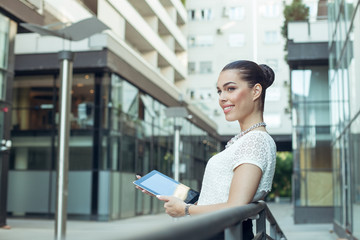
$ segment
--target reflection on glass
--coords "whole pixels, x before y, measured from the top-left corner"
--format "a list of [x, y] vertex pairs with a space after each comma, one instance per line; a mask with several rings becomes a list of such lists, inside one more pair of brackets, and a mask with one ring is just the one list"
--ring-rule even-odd
[[94, 74], [77, 74], [73, 76], [72, 101], [71, 114], [70, 118], [72, 129], [86, 129], [94, 127], [94, 116], [95, 112], [94, 101]]
[[295, 176], [298, 180], [295, 183], [294, 195], [296, 206], [329, 207], [333, 205], [332, 163], [330, 121], [330, 105], [328, 88], [328, 74], [326, 66], [318, 66], [295, 70], [292, 70], [291, 75], [292, 86], [293, 116], [294, 131], [293, 135], [294, 165]]
[[351, 143], [350, 142], [351, 148], [351, 152], [352, 160], [354, 165], [352, 171], [353, 181], [352, 179], [353, 185], [353, 192], [352, 196], [353, 202], [353, 210], [352, 208], [353, 218], [352, 220], [353, 224], [353, 233], [355, 237], [360, 237], [360, 170], [359, 172], [360, 166], [360, 148], [359, 150], [360, 142], [360, 115], [353, 122], [351, 128], [351, 133], [350, 137]]
[[6, 79], [7, 79], [6, 75], [7, 75], [5, 70], [7, 69], [8, 65], [8, 55], [9, 49], [8, 51], [9, 39], [10, 19], [6, 17], [0, 13], [0, 99], [1, 99], [5, 100], [6, 96]]

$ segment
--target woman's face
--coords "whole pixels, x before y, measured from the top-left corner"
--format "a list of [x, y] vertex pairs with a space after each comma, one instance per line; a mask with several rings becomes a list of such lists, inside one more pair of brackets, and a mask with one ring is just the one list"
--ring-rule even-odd
[[220, 73], [217, 84], [217, 89], [219, 96], [219, 103], [225, 115], [227, 121], [243, 121], [255, 110], [255, 105], [253, 99], [253, 94], [252, 88], [249, 88], [247, 82], [241, 79], [241, 75], [238, 70], [225, 70]]

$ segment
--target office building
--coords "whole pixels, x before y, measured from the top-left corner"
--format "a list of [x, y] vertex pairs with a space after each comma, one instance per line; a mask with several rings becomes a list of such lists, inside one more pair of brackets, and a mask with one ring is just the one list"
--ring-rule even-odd
[[221, 69], [229, 62], [242, 59], [263, 63], [272, 67], [275, 72], [276, 78], [274, 84], [267, 90], [264, 116], [268, 131], [274, 138], [280, 151], [291, 151], [291, 124], [289, 95], [290, 91], [289, 72], [287, 64], [284, 58], [285, 54], [284, 49], [285, 41], [281, 35], [281, 27], [283, 23], [283, 1], [279, 0], [270, 1], [264, 0], [254, 0], [250, 1], [242, 0], [231, 1], [209, 0], [187, 0], [186, 4], [188, 19], [188, 80], [177, 84], [191, 100], [192, 104], [196, 105], [218, 124], [218, 131], [224, 142], [240, 131], [238, 122], [227, 122], [221, 109], [217, 103], [218, 97], [216, 90], [216, 82]]
[[332, 1], [328, 3], [329, 41], [329, 92], [331, 100], [331, 118], [332, 126], [331, 131], [332, 139], [331, 144], [332, 150], [334, 213], [333, 223], [335, 232], [341, 237], [349, 239], [360, 239], [360, 151], [359, 153], [360, 140], [359, 136], [360, 130], [360, 102], [358, 91], [360, 87], [360, 11], [360, 0], [354, 0], [350, 1]]
[[359, 144], [359, 120], [360, 106], [357, 91], [359, 87], [359, 34], [360, 11], [359, 7], [360, 1], [337, 1], [333, 2], [319, 1], [318, 20], [311, 22], [294, 22], [289, 24], [289, 53], [288, 57], [291, 70], [293, 113], [294, 170], [295, 184], [294, 192], [295, 202], [295, 222], [301, 223], [322, 222], [333, 222], [335, 232], [338, 236], [349, 239], [360, 239], [360, 197], [360, 184], [359, 180], [360, 160], [358, 148]]
[[[45, 25], [52, 30], [57, 30], [94, 16], [111, 29], [79, 41], [70, 41], [51, 36], [44, 36], [28, 31], [19, 24], [25, 22], [36, 23], [29, 20], [15, 19], [18, 33], [14, 42], [13, 79], [12, 83], [11, 136], [12, 143], [8, 176], [7, 211], [12, 216], [54, 216], [56, 189], [56, 172], [59, 114], [59, 92], [60, 84], [58, 51], [68, 50], [74, 52], [72, 98], [70, 118], [69, 165], [68, 213], [70, 218], [109, 220], [162, 211], [161, 203], [135, 190], [132, 182], [135, 178], [135, 173], [144, 174], [154, 169], [173, 176], [174, 126], [181, 125], [181, 169], [180, 180], [196, 189], [200, 187], [204, 167], [211, 154], [219, 150], [218, 137], [215, 123], [199, 110], [188, 102], [175, 85], [187, 78], [187, 44], [185, 34], [187, 15], [185, 8], [179, 0], [141, 1], [130, 0], [66, 1], [45, 0], [41, 1], [26, 1], [33, 11], [37, 9], [32, 2], [41, 6], [39, 25]], [[172, 107], [181, 107], [187, 110], [188, 118], [167, 118], [165, 110]], [[20, 4], [24, 1], [12, 1]]]
[[294, 219], [295, 223], [310, 223], [331, 222], [333, 215], [332, 173], [331, 152], [331, 142], [330, 101], [328, 79], [328, 46], [327, 19], [310, 22], [290, 22], [288, 25], [288, 62], [290, 67], [291, 75], [292, 108], [293, 136], [293, 154], [294, 158], [293, 171], [293, 181]]
[[36, 5], [36, 1], [31, 6], [20, 1], [12, 1], [2, 0], [0, 3], [0, 144], [1, 142], [0, 151], [0, 226], [6, 225], [6, 209], [8, 182], [8, 177], [9, 159], [11, 144], [10, 130], [11, 126], [12, 96], [12, 86], [14, 75], [14, 52], [15, 36], [17, 32], [17, 25], [18, 21], [27, 22], [43, 25], [43, 19], [41, 16], [42, 9], [40, 5]]

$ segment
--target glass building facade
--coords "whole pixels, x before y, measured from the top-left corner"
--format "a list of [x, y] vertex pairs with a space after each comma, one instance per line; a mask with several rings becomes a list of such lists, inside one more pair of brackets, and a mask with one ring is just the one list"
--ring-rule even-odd
[[0, 227], [6, 225], [6, 198], [1, 196], [6, 196], [8, 180], [9, 147], [11, 147], [10, 134], [10, 117], [11, 103], [11, 85], [13, 77], [13, 60], [14, 55], [12, 51], [14, 44], [14, 40], [17, 26], [15, 22], [5, 15], [0, 12]]
[[[218, 151], [218, 140], [187, 119], [166, 118], [164, 111], [168, 107], [114, 72], [76, 72], [73, 77], [71, 116], [71, 129], [69, 147], [69, 184], [68, 213], [71, 218], [110, 220], [163, 211], [161, 203], [135, 189], [132, 183], [135, 179], [135, 174], [145, 174], [154, 168], [172, 177], [174, 124], [182, 126], [181, 132], [180, 159], [182, 164], [180, 180], [196, 189], [200, 188], [203, 172], [207, 161], [214, 152]], [[12, 132], [13, 146], [11, 152], [9, 178], [8, 203], [8, 212], [13, 216], [31, 216], [35, 215], [50, 216], [54, 214], [56, 186], [56, 174], [59, 74], [33, 74], [17, 74], [14, 80], [13, 93]]]
[[[303, 66], [291, 70], [293, 117], [293, 144], [294, 164], [293, 168], [294, 184], [293, 192], [295, 213], [295, 223], [326, 222], [331, 220], [331, 215], [333, 203], [333, 193], [331, 151], [330, 116], [330, 107], [328, 85], [328, 66], [301, 65]], [[317, 212], [321, 216], [314, 216]]]
[[299, 22], [292, 22], [288, 24], [288, 54], [287, 59], [290, 67], [292, 112], [293, 148], [293, 187], [294, 223], [328, 223], [332, 222], [333, 216], [333, 198], [332, 157], [331, 144], [332, 140], [331, 129], [332, 125], [330, 115], [331, 98], [329, 92], [329, 81], [328, 72], [329, 68], [328, 43], [326, 31], [327, 27], [327, 20], [322, 18], [316, 21], [309, 22], [305, 21]]
[[360, 143], [360, 96], [358, 92], [360, 88], [360, 0], [334, 0], [328, 2], [329, 36], [329, 62], [330, 68], [329, 75], [330, 97], [332, 101], [330, 105], [332, 126], [331, 130], [332, 138], [331, 142], [333, 159], [334, 205], [334, 228], [338, 235], [344, 237], [360, 239], [360, 153], [359, 149]]

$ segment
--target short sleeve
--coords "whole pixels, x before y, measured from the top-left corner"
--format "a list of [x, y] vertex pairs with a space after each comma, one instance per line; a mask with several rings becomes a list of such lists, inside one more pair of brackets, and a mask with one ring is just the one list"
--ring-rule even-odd
[[242, 137], [241, 141], [239, 141], [235, 151], [232, 168], [233, 170], [242, 164], [247, 163], [255, 165], [259, 167], [264, 174], [264, 172], [267, 166], [267, 161], [270, 149], [270, 147], [265, 136], [263, 134], [259, 134], [259, 132], [253, 132], [249, 133]]

